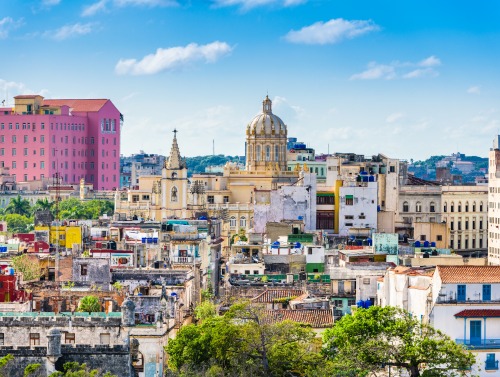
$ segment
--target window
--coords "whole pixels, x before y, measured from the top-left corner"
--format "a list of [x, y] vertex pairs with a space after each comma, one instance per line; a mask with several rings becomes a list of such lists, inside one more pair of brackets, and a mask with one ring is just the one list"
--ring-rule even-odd
[[408, 202], [404, 202], [403, 205], [403, 212], [409, 212], [409, 211], [410, 205], [409, 207]]
[[495, 353], [489, 353], [487, 354], [486, 355], [485, 366], [485, 370], [488, 371], [494, 370], [498, 370], [498, 360], [495, 359], [496, 356]]
[[212, 195], [208, 195], [207, 198], [207, 202], [210, 204], [214, 204], [214, 196]]
[[469, 212], [469, 205], [467, 201], [465, 207], [465, 212]]
[[240, 216], [240, 227], [245, 228], [246, 226], [247, 220], [246, 222], [246, 217], [242, 216], [241, 218]]
[[451, 221], [450, 224], [450, 230], [454, 230], [454, 221]]
[[28, 136], [26, 135], [24, 135], [24, 143], [27, 143], [28, 141]]
[[256, 161], [260, 161], [261, 159], [261, 147], [262, 146], [258, 145], [256, 147], [256, 154], [255, 159]]
[[110, 343], [110, 333], [101, 333], [100, 336], [100, 344], [103, 345], [109, 345]]
[[24, 148], [23, 153], [24, 156], [28, 156], [28, 148]]
[[430, 204], [430, 212], [435, 212], [435, 204], [436, 203], [432, 202]]
[[345, 204], [348, 205], [353, 205], [354, 203], [354, 199], [353, 195], [346, 195], [345, 198]]
[[177, 202], [178, 200], [177, 192], [178, 192], [177, 188], [175, 187], [174, 186], [171, 190], [171, 202]]
[[316, 228], [319, 229], [334, 229], [334, 215], [333, 211], [317, 211], [316, 214]]
[[436, 238], [437, 241], [442, 241], [442, 235], [437, 235]]
[[483, 220], [480, 220], [479, 223], [479, 229], [482, 230], [483, 228]]
[[81, 276], [87, 276], [88, 272], [88, 266], [87, 264], [84, 264], [80, 265], [81, 269], [80, 267], [80, 272]]
[[17, 153], [16, 148], [12, 148], [12, 156], [16, 156]]
[[271, 159], [271, 148], [268, 144], [265, 148], [265, 161], [270, 161]]
[[348, 220], [353, 220], [354, 218], [354, 216], [352, 215], [345, 215], [345, 219]]
[[44, 148], [41, 148], [40, 151], [40, 156], [44, 156]]
[[229, 203], [229, 196], [224, 196], [223, 199], [223, 203]]
[[2, 148], [0, 150], [0, 155], [3, 156], [4, 156], [5, 152], [5, 150], [6, 149]]
[[28, 167], [28, 162], [26, 161], [24, 161], [24, 169], [27, 169]]
[[453, 202], [451, 203], [450, 212], [454, 212], [454, 203]]
[[480, 204], [479, 211], [482, 212], [483, 212], [483, 203], [481, 202]]
[[139, 202], [139, 195], [137, 194], [133, 194], [132, 197], [132, 202], [134, 203]]
[[466, 285], [457, 285], [457, 301], [466, 301]]
[[65, 344], [75, 344], [75, 333], [65, 333], [65, 341], [64, 339]]
[[35, 346], [40, 345], [40, 334], [38, 333], [30, 333], [30, 346]]
[[275, 161], [279, 161], [279, 146], [277, 145], [275, 145], [274, 150], [274, 157]]
[[443, 208], [443, 212], [447, 212], [447, 204], [445, 201]]
[[236, 219], [234, 216], [230, 218], [230, 227], [232, 228], [236, 227]]
[[45, 168], [45, 164], [44, 161], [41, 161], [40, 164], [40, 168], [43, 169]]
[[316, 204], [321, 205], [334, 205], [334, 197], [333, 195], [329, 195], [321, 194], [316, 197]]
[[483, 284], [482, 289], [482, 297], [483, 301], [490, 301], [491, 299], [491, 285], [489, 284]]
[[476, 204], [474, 201], [472, 208], [472, 212], [475, 212], [476, 210]]
[[422, 207], [421, 202], [417, 202], [416, 205], [416, 212], [422, 212]]
[[420, 241], [426, 241], [426, 235], [421, 235], [420, 237]]
[[4, 344], [4, 333], [0, 333], [0, 346], [3, 346]]

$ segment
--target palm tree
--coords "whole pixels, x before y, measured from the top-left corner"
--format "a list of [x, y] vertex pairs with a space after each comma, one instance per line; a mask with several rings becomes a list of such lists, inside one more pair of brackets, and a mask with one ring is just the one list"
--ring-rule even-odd
[[54, 202], [49, 201], [47, 198], [43, 198], [45, 199], [38, 199], [35, 204], [36, 209], [39, 210], [51, 210], [53, 206]]
[[28, 217], [31, 215], [31, 207], [29, 202], [27, 199], [23, 199], [19, 194], [17, 198], [13, 198], [9, 203], [5, 210], [6, 213], [13, 214], [17, 214], [22, 215]]

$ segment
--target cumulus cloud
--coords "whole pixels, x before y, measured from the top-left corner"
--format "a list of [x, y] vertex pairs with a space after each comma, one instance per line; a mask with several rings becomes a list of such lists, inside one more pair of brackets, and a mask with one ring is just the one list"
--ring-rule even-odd
[[133, 6], [138, 7], [147, 7], [151, 8], [156, 7], [162, 7], [175, 6], [179, 3], [175, 0], [100, 0], [83, 8], [81, 15], [84, 17], [94, 16], [96, 14], [104, 12], [108, 10], [108, 5], [110, 9], [112, 8], [120, 8]]
[[106, 9], [107, 0], [101, 0], [97, 2], [85, 7], [84, 8], [81, 15], [84, 17], [92, 16], [98, 13], [105, 11]]
[[222, 7], [237, 6], [244, 10], [247, 10], [261, 6], [270, 6], [270, 5], [282, 7], [288, 7], [295, 6], [306, 3], [309, 0], [212, 0], [213, 5], [216, 7]]
[[23, 22], [23, 20], [22, 19], [16, 20], [10, 17], [5, 17], [1, 19], [0, 20], [0, 39], [4, 39], [7, 38], [10, 32], [11, 31], [21, 26]]
[[275, 96], [272, 102], [273, 106], [273, 113], [279, 114], [284, 119], [288, 119], [295, 118], [300, 119], [304, 117], [306, 113], [305, 109], [300, 106], [291, 104], [285, 97]]
[[478, 95], [482, 92], [481, 91], [479, 86], [472, 86], [467, 89], [467, 93], [472, 94]]
[[407, 79], [413, 79], [427, 77], [435, 77], [439, 75], [439, 73], [436, 68], [441, 65], [441, 61], [436, 56], [431, 56], [418, 62], [403, 62], [395, 61], [388, 64], [380, 64], [376, 62], [371, 62], [367, 65], [367, 69], [359, 73], [354, 74], [349, 78], [352, 80], [364, 80], [385, 79], [387, 80], [400, 78]]
[[404, 114], [402, 113], [393, 113], [388, 116], [387, 115], [386, 122], [389, 123], [393, 123], [403, 118], [404, 116]]
[[293, 43], [314, 44], [318, 44], [322, 45], [327, 44], [334, 44], [346, 39], [352, 39], [374, 31], [380, 30], [380, 27], [371, 20], [354, 20], [350, 21], [340, 18], [336, 19], [332, 19], [326, 22], [317, 22], [309, 26], [306, 26], [297, 31], [292, 30], [286, 34], [285, 39]]
[[[0, 79], [0, 102], [4, 100], [6, 101], [5, 105], [10, 104], [11, 106], [13, 102], [11, 98], [17, 95], [22, 94], [31, 94], [35, 93], [44, 96], [48, 95], [49, 91], [47, 89], [35, 90], [32, 89], [22, 82], [8, 81], [4, 79]], [[10, 98], [3, 98], [6, 93]]]
[[88, 34], [92, 32], [94, 24], [90, 23], [83, 24], [79, 23], [74, 24], [66, 25], [58, 29], [51, 31], [47, 31], [43, 34], [45, 36], [59, 41], [74, 37]]
[[167, 48], [158, 48], [155, 53], [147, 55], [140, 60], [134, 59], [120, 59], [115, 68], [116, 73], [120, 75], [142, 75], [155, 74], [161, 71], [175, 69], [187, 65], [196, 61], [203, 61], [206, 63], [214, 63], [220, 58], [228, 54], [232, 51], [232, 47], [224, 42], [217, 41], [204, 45], [199, 45], [195, 43], [188, 44], [187, 46], [182, 46]]

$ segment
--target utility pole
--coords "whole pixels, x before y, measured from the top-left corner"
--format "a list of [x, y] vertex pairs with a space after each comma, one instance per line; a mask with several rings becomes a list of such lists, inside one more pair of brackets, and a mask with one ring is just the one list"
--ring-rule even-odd
[[59, 229], [60, 225], [59, 216], [59, 207], [60, 195], [59, 176], [58, 172], [55, 173], [56, 189], [56, 202], [55, 206], [56, 228], [56, 244], [55, 267], [55, 282], [58, 283], [59, 281], [59, 261], [60, 257], [59, 252], [59, 241], [60, 243], [59, 236]]

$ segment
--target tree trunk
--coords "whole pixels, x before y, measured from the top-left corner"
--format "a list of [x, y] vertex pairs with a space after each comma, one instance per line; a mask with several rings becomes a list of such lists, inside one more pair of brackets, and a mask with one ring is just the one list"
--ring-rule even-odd
[[420, 376], [420, 372], [418, 366], [419, 365], [411, 365], [410, 368], [410, 376], [413, 377], [418, 377]]

